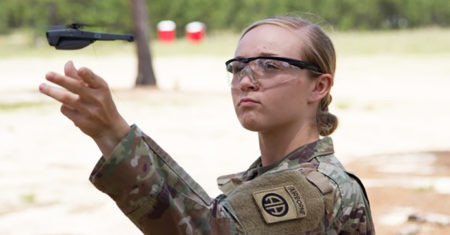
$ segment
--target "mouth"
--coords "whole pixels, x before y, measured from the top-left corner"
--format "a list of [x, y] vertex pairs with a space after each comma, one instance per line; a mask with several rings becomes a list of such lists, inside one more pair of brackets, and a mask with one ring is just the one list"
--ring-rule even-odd
[[259, 103], [259, 102], [247, 97], [244, 97], [240, 99], [238, 105], [239, 106], [252, 106]]

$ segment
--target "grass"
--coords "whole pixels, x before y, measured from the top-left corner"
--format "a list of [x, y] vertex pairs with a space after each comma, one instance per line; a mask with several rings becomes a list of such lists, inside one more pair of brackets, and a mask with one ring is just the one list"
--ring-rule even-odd
[[20, 109], [27, 108], [40, 107], [51, 104], [50, 102], [46, 102], [40, 101], [34, 102], [30, 101], [28, 102], [18, 102], [6, 103], [0, 102], [0, 112], [5, 111], [14, 111]]
[[352, 105], [350, 100], [340, 100], [336, 101], [336, 107], [341, 110], [345, 110], [349, 109]]
[[[63, 55], [73, 55], [77, 56], [81, 55], [92, 56], [105, 56], [117, 54], [129, 54], [133, 55], [135, 52], [134, 44], [120, 41], [100, 42], [96, 42], [89, 46], [80, 50], [57, 50], [49, 45], [44, 37], [36, 37], [29, 31], [20, 30], [8, 35], [0, 35], [0, 58], [35, 57], [55, 57]], [[232, 56], [238, 41], [238, 35], [230, 33], [215, 33], [207, 36], [202, 43], [192, 43], [184, 39], [179, 39], [171, 43], [163, 43], [156, 40], [152, 41], [151, 45], [152, 56], [160, 57], [175, 56], [202, 56], [206, 55], [211, 56]]]
[[0, 35], [0, 58], [9, 58], [32, 57], [41, 57], [45, 58], [71, 54], [72, 55], [90, 55], [94, 56], [99, 55], [105, 55], [112, 54], [116, 52], [125, 53], [133, 53], [133, 47], [123, 42], [109, 42], [105, 47], [101, 44], [94, 44], [83, 49], [79, 50], [57, 50], [49, 45], [44, 36], [40, 37], [33, 36], [33, 35], [30, 31], [17, 31], [9, 35]]
[[337, 53], [343, 55], [374, 55], [378, 54], [383, 55], [389, 54], [410, 55], [415, 54], [424, 55], [450, 53], [450, 28], [423, 28], [423, 29], [389, 31], [344, 32], [337, 32], [330, 34], [331, 37], [336, 47]]
[[[422, 29], [387, 31], [343, 32], [334, 32], [330, 34], [339, 55], [361, 55], [392, 54], [409, 55], [413, 54], [426, 55], [430, 55], [446, 53], [450, 53], [450, 28], [424, 28]], [[8, 35], [0, 35], [0, 58], [23, 57], [50, 57], [67, 54], [94, 56], [105, 56], [113, 54], [134, 54], [135, 50], [134, 45], [126, 42], [98, 42], [82, 50], [68, 51], [56, 50], [48, 45], [44, 37], [37, 37], [28, 31], [21, 30]], [[239, 39], [239, 35], [225, 32], [219, 33], [209, 33], [206, 38], [202, 43], [191, 43], [184, 39], [179, 39], [172, 43], [163, 43], [153, 40], [151, 45], [152, 55], [156, 57], [179, 56], [202, 56], [207, 55], [212, 56], [231, 57], [234, 53], [235, 48]]]
[[30, 194], [24, 194], [20, 196], [21, 200], [26, 203], [30, 203], [30, 204], [35, 202], [36, 200], [36, 195], [32, 193], [28, 193]]

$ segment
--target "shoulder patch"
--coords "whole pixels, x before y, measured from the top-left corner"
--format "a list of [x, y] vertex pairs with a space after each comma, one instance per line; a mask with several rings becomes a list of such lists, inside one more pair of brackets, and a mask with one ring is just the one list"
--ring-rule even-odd
[[287, 186], [275, 188], [261, 191], [253, 192], [253, 197], [266, 223], [274, 223], [294, 219], [303, 218], [307, 214], [304, 201], [301, 195], [297, 189], [292, 184]]
[[315, 231], [320, 228], [325, 209], [324, 197], [318, 188], [308, 181], [304, 175], [298, 170], [286, 170], [273, 173], [264, 174], [250, 181], [245, 182], [228, 195], [226, 199], [234, 212], [237, 223], [241, 225], [246, 234], [291, 234], [294, 230], [296, 234], [300, 234]]

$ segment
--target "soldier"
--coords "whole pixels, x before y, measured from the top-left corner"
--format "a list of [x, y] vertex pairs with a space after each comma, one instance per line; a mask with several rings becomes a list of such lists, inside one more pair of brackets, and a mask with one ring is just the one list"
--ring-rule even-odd
[[258, 133], [261, 155], [245, 172], [219, 177], [218, 182], [223, 194], [211, 199], [202, 188], [162, 149], [135, 125], [129, 126], [116, 109], [106, 82], [87, 68], [76, 69], [70, 61], [65, 65], [65, 76], [51, 72], [46, 75], [47, 80], [68, 89], [63, 90], [41, 83], [40, 91], [62, 103], [61, 112], [70, 119], [85, 133], [94, 139], [103, 154], [90, 176], [90, 180], [97, 188], [111, 197], [125, 214], [146, 234], [375, 234], [368, 200], [363, 186], [356, 176], [347, 172], [335, 156], [330, 135], [337, 127], [337, 118], [327, 110], [331, 99], [330, 90], [333, 84], [336, 60], [334, 48], [330, 39], [317, 25], [300, 18], [289, 16], [276, 16], [257, 21], [246, 29], [240, 39], [234, 57], [226, 62], [226, 67], [231, 75], [231, 91], [237, 117], [244, 128]]

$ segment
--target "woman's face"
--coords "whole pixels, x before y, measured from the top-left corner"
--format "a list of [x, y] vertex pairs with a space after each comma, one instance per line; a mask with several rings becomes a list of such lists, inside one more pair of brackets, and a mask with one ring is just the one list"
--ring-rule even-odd
[[[316, 106], [310, 100], [311, 95], [314, 88], [314, 79], [308, 78], [308, 70], [298, 68], [291, 66], [264, 74], [258, 74], [251, 70], [252, 66], [246, 66], [243, 70], [239, 78], [234, 77], [232, 83], [232, 95], [235, 111], [240, 122], [244, 128], [254, 131], [262, 132], [274, 130], [278, 128], [288, 127], [315, 120]], [[275, 25], [263, 24], [247, 32], [239, 42], [238, 46], [235, 53], [235, 58], [245, 58], [263, 56], [269, 56], [284, 57], [301, 60], [302, 42], [300, 32], [295, 32]]]

